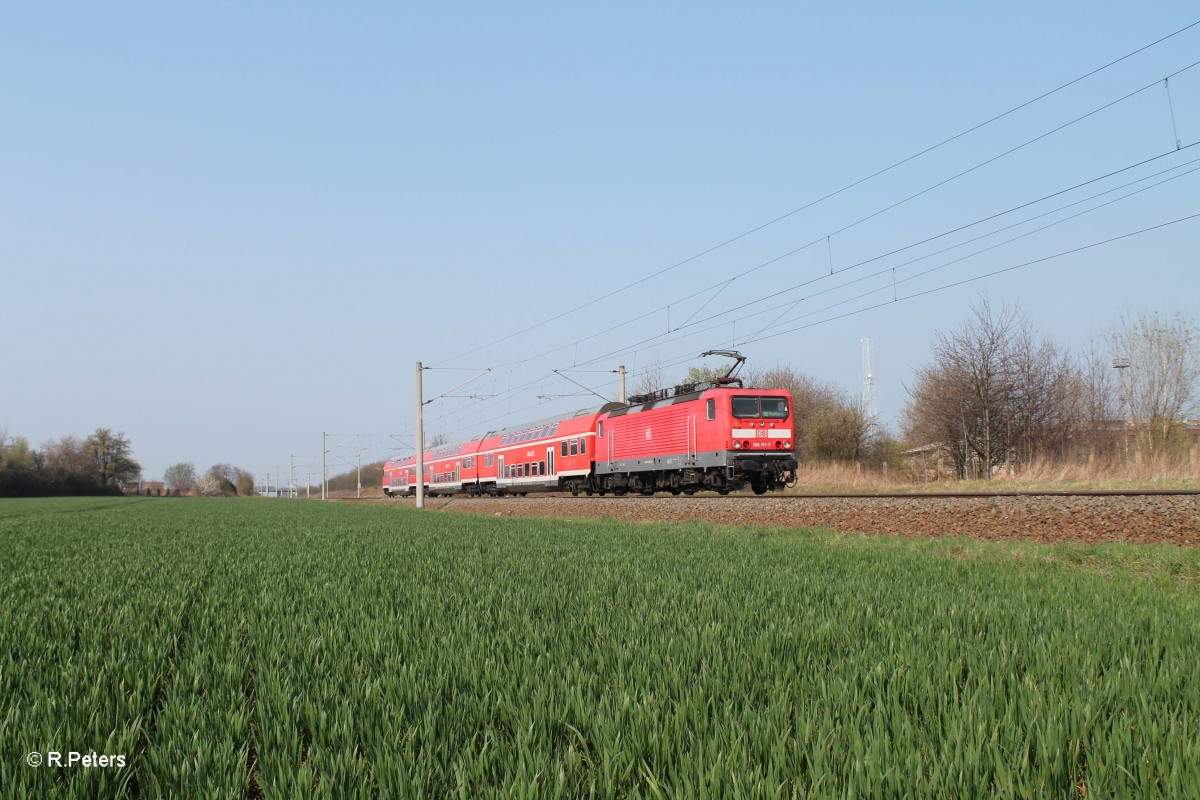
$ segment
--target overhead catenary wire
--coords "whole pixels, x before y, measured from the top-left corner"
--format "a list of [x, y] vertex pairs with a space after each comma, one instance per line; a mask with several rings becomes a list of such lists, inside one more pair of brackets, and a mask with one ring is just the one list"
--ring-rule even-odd
[[[1031, 260], [910, 294], [902, 297], [822, 321], [826, 322], [888, 305], [897, 302], [902, 302], [978, 281], [991, 277], [1060, 258], [1178, 224], [1200, 218], [1200, 211], [1165, 222], [1120, 235], [1066, 250], [1044, 257]], [[815, 323], [783, 330], [759, 337], [753, 341], [761, 341], [812, 327]], [[750, 340], [738, 342], [739, 347], [749, 343]]]
[[[1169, 150], [1047, 194], [988, 215], [843, 267], [832, 273], [836, 275], [915, 248], [1071, 192], [1173, 155], [1178, 152], [1200, 145], [1199, 140], [1177, 149]], [[637, 315], [576, 340], [515, 361], [507, 362], [501, 366], [512, 367], [542, 358], [610, 333], [628, 325], [661, 313], [665, 306], [658, 307]], [[811, 242], [803, 246], [790, 250], [742, 271], [728, 278], [673, 301], [676, 305], [715, 289], [722, 290], [733, 282], [812, 246]], [[720, 292], [719, 290], [683, 323], [673, 330], [680, 330], [688, 326], [697, 313], [708, 305]], [[796, 288], [827, 279], [830, 274], [822, 274], [789, 288]], [[751, 301], [735, 308], [747, 307], [759, 301]], [[781, 292], [765, 296], [767, 300]]]
[[[720, 327], [729, 323], [725, 321], [709, 327], [685, 333], [683, 335], [668, 339], [666, 334], [654, 334], [614, 350], [607, 351], [599, 355], [588, 361], [583, 362], [583, 365], [613, 358], [632, 351], [650, 346], [658, 346], [691, 337], [699, 333], [712, 331]], [[811, 284], [828, 280], [830, 276], [826, 273], [786, 288], [771, 293], [762, 297], [722, 311], [700, 320], [693, 322], [690, 327], [692, 327], [716, 320], [729, 314], [738, 311], [754, 306], [762, 302], [794, 290]], [[818, 296], [862, 281], [869, 278], [888, 273], [896, 267], [889, 267], [867, 276], [863, 278], [859, 278], [819, 291], [809, 297]], [[1035, 233], [1043, 229], [1039, 229], [1021, 235], [996, 245], [985, 248], [975, 253], [948, 263], [956, 263], [963, 260], [968, 257], [992, 250], [999, 246]], [[941, 253], [964, 245], [983, 237], [977, 237], [975, 239], [962, 242], [944, 250], [924, 255], [919, 258], [913, 259], [901, 266], [909, 265]], [[747, 319], [757, 315], [774, 311], [789, 305], [795, 305], [795, 302], [789, 300], [789, 303], [760, 310], [740, 319]], [[1108, 205], [1115, 201], [1111, 201], [1052, 224], [1058, 224], [1065, 221]], [[1130, 193], [1118, 199], [1119, 200], [1124, 198], [1141, 192], [1166, 182], [1162, 181], [1157, 184]], [[1040, 214], [1023, 220], [1015, 225], [1024, 224], [1047, 214]], [[1048, 214], [1063, 210], [1078, 203], [1071, 203], [1046, 213]], [[983, 236], [989, 236], [1015, 226], [1011, 225], [990, 232]], [[1109, 192], [1102, 192], [1077, 202], [1087, 202], [1087, 200], [1093, 199]], [[1171, 180], [1193, 172], [1190, 171], [1166, 180]], [[1149, 176], [1130, 183], [1137, 183], [1148, 179], [1153, 176]], [[1172, 169], [1178, 169], [1185, 165], [1178, 165]], [[842, 271], [844, 271], [854, 268], [849, 266]], [[658, 341], [658, 344], [652, 344]], [[1194, 162], [1186, 162], [1190, 164]]]
[[487, 343], [462, 352], [439, 363], [445, 364], [482, 350], [491, 345], [511, 339], [563, 318], [685, 265], [765, 229], [867, 182], [890, 172], [959, 139], [994, 123], [1135, 56], [1199, 25], [1197, 20], [1049, 90], [893, 163], [763, 223], [661, 269], [577, 306]]
[[[1181, 223], [1200, 218], [1199, 212], [1124, 234], [1056, 253], [1049, 256], [1020, 263], [896, 298], [798, 326], [733, 342], [735, 347], [739, 347], [807, 329], [898, 303], [924, 296], [1056, 259]], [[675, 366], [695, 359], [694, 351], [675, 360], [666, 362], [663, 366]], [[851, 299], [858, 299], [886, 288], [891, 288], [890, 284]], [[840, 302], [814, 312], [818, 313], [842, 305], [847, 301]]]

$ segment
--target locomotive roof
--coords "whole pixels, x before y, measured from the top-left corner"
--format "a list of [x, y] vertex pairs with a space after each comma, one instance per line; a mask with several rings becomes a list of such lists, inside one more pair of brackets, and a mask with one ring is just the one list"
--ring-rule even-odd
[[679, 403], [694, 401], [711, 392], [720, 391], [738, 393], [759, 393], [777, 391], [777, 389], [772, 389], [748, 387], [711, 387], [648, 402], [626, 406], [618, 406], [608, 414], [611, 418], [648, 410], [670, 406]]

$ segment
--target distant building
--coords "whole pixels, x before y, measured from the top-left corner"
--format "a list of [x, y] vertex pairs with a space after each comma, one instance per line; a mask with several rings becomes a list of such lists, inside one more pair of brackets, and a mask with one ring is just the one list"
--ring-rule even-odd
[[165, 496], [168, 494], [165, 487], [165, 483], [161, 481], [138, 481], [138, 482], [127, 484], [124, 488], [124, 493], [128, 495], [155, 496]]

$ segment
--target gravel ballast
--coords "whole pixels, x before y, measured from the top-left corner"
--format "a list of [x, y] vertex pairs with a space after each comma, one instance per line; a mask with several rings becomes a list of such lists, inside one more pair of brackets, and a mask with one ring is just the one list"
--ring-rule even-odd
[[[817, 527], [857, 533], [920, 536], [966, 536], [997, 540], [1160, 543], [1164, 542], [1200, 546], [1200, 495], [1135, 496], [1060, 496], [941, 498], [809, 498], [790, 496], [746, 497], [577, 497], [562, 496], [486, 498], [437, 497], [426, 500], [429, 509], [508, 516], [569, 517], [602, 517], [631, 521], [671, 521], [702, 520], [720, 524], [740, 524], [779, 527]], [[379, 502], [411, 506], [412, 500], [394, 499]]]

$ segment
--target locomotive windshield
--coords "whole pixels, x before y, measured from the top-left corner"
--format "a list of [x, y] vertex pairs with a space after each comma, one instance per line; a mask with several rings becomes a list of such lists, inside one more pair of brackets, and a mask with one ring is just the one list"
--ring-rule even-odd
[[788, 408], [787, 399], [783, 397], [761, 397], [762, 417], [768, 419], [786, 419], [788, 415]]
[[788, 404], [786, 397], [740, 397], [734, 396], [732, 400], [732, 413], [734, 417], [744, 419], [749, 418], [786, 419], [788, 415]]

